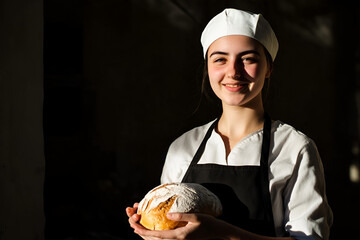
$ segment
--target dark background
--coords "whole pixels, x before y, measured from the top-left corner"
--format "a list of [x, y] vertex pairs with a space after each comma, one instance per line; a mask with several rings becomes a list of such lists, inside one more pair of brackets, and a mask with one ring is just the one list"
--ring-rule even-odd
[[[32, 214], [36, 211], [46, 217], [45, 239], [54, 240], [105, 239], [137, 239], [128, 225], [124, 208], [140, 200], [146, 192], [158, 184], [167, 149], [171, 142], [186, 130], [211, 120], [217, 115], [210, 104], [200, 100], [200, 83], [203, 61], [199, 35], [208, 20], [227, 6], [262, 13], [276, 31], [280, 46], [272, 77], [266, 107], [273, 119], [279, 119], [292, 125], [315, 140], [322, 158], [326, 176], [328, 200], [334, 212], [332, 239], [344, 239], [357, 236], [360, 210], [360, 182], [351, 181], [349, 174], [350, 166], [359, 166], [360, 52], [358, 4], [351, 1], [300, 0], [292, 1], [243, 0], [239, 1], [221, 0], [47, 0], [30, 2], [3, 0], [1, 4], [3, 34], [9, 39], [18, 36], [13, 42], [0, 40], [5, 53], [1, 59], [2, 113], [1, 128], [3, 135], [2, 142], [2, 171], [6, 173], [1, 190], [8, 194], [13, 179], [23, 179], [22, 188], [41, 186], [32, 192], [45, 200], [29, 198], [25, 195], [12, 195], [15, 199], [0, 202], [10, 216], [18, 205], [25, 209], [29, 201], [36, 203]], [[0, 222], [0, 239], [42, 239], [41, 233], [33, 237], [34, 228], [30, 227], [26, 238], [12, 238], [9, 225], [16, 226], [16, 219], [9, 224], [4, 216]], [[21, 211], [17, 215], [25, 225], [30, 223], [42, 227], [44, 218]], [[25, 168], [40, 159], [40, 170], [35, 170], [26, 178], [22, 178]], [[26, 37], [14, 34], [12, 29], [22, 29]], [[15, 98], [25, 88], [31, 94]], [[25, 106], [26, 114], [13, 113]], [[19, 137], [6, 144], [14, 132]], [[22, 149], [27, 149], [21, 157], [14, 157]], [[10, 173], [9, 165], [18, 170]], [[13, 24], [7, 24], [6, 19], [11, 19]], [[18, 141], [27, 135], [27, 141]], [[20, 74], [25, 67], [27, 74]], [[40, 193], [44, 179], [44, 191]], [[8, 56], [14, 59], [9, 64]], [[35, 152], [34, 157], [26, 157]], [[16, 85], [13, 80], [20, 79]]]

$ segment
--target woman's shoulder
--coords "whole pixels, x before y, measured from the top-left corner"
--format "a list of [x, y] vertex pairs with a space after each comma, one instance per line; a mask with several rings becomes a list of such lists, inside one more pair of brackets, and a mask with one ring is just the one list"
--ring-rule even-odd
[[174, 140], [172, 144], [173, 145], [181, 144], [186, 143], [192, 143], [201, 142], [202, 140], [205, 136], [207, 131], [215, 120], [213, 120], [209, 122], [200, 126], [195, 127], [187, 131]]
[[168, 150], [165, 162], [161, 179], [162, 183], [170, 182], [174, 182], [181, 181], [191, 161], [202, 141], [206, 133], [210, 126], [215, 120], [208, 123], [191, 129], [182, 134], [182, 135], [173, 141]]
[[296, 149], [300, 150], [301, 149], [311, 147], [315, 147], [316, 149], [316, 146], [314, 142], [311, 137], [307, 136], [305, 133], [289, 124], [283, 122], [279, 120], [277, 120], [273, 122], [272, 126], [272, 130], [274, 138], [274, 142], [279, 144], [275, 144], [277, 145], [281, 145], [282, 147], [291, 146], [291, 148], [295, 150]]
[[307, 141], [311, 141], [311, 138], [309, 137], [304, 133], [300, 130], [293, 126], [280, 120], [277, 120], [273, 122], [272, 127], [272, 131], [276, 134], [280, 136], [294, 137], [295, 138], [299, 140]]

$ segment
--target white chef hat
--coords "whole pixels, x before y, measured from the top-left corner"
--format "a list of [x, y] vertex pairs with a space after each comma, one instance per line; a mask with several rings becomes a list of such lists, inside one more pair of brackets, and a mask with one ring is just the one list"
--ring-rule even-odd
[[202, 33], [201, 38], [201, 42], [203, 49], [204, 58], [209, 47], [214, 41], [221, 37], [231, 35], [242, 35], [247, 36], [256, 40], [262, 44], [267, 50], [270, 54], [274, 62], [278, 49], [278, 42], [276, 37], [270, 25], [264, 17], [260, 14], [255, 14], [250, 12], [229, 8], [228, 8], [223, 11], [210, 20]]

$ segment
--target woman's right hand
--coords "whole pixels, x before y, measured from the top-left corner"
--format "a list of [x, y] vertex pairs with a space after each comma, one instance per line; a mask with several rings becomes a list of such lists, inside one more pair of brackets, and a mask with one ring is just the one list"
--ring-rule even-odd
[[126, 213], [129, 218], [129, 222], [131, 217], [132, 218], [136, 214], [139, 203], [134, 203], [133, 207], [127, 207], [126, 209]]
[[[137, 214], [137, 211], [139, 203], [134, 203], [133, 207], [127, 207], [126, 209], [126, 213], [129, 218], [129, 221], [128, 219], [131, 228], [135, 229], [134, 230], [138, 229], [142, 229], [146, 230], [143, 226], [138, 223], [140, 219], [140, 215]], [[154, 240], [159, 238], [146, 237], [139, 234], [137, 234], [141, 237], [146, 240]]]
[[138, 223], [140, 219], [140, 215], [137, 214], [137, 211], [139, 203], [134, 203], [133, 207], [127, 207], [126, 209], [126, 213], [129, 218], [129, 223], [132, 228], [134, 228], [134, 225]]

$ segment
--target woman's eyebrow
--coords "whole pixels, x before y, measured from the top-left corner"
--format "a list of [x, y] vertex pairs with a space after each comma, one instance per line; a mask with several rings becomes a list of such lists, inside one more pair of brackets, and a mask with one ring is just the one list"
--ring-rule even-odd
[[250, 53], [254, 54], [259, 55], [261, 54], [257, 51], [255, 50], [247, 50], [249, 51], [245, 51], [238, 54], [242, 56], [248, 54], [252, 54]]
[[212, 52], [209, 57], [210, 57], [217, 54], [224, 55], [228, 55], [230, 54], [226, 52], [216, 51], [214, 52]]
[[[245, 51], [238, 54], [239, 56], [243, 56], [244, 55], [254, 53], [252, 54], [260, 55], [260, 53], [258, 51], [254, 50], [247, 50], [249, 51]], [[212, 56], [217, 54], [222, 55], [229, 55], [229, 53], [220, 51], [215, 51], [211, 53], [209, 57], [213, 57]]]

